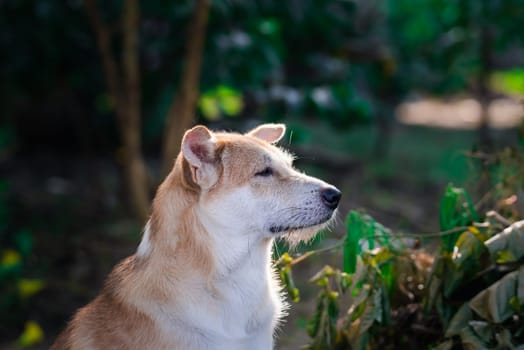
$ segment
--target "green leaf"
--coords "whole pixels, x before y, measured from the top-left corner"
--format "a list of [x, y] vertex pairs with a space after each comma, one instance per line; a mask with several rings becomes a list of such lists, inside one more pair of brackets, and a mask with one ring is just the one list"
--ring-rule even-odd
[[368, 284], [364, 284], [356, 298], [352, 299], [352, 303], [350, 307], [347, 312], [347, 316], [348, 316], [350, 320], [354, 320], [360, 317], [361, 312], [365, 311], [364, 310], [364, 309], [360, 307], [365, 303], [369, 296], [371, 292], [371, 286]]
[[497, 344], [499, 349], [514, 349], [514, 346], [511, 338], [512, 338], [511, 334], [509, 330], [505, 328], [503, 328], [496, 334]]
[[486, 350], [488, 345], [484, 343], [471, 328], [468, 327], [463, 329], [460, 333], [460, 338], [463, 348], [470, 350]]
[[437, 304], [437, 300], [442, 297], [441, 288], [442, 290], [442, 278], [444, 266], [444, 256], [438, 256], [435, 260], [431, 269], [430, 274], [427, 280], [425, 288], [428, 292], [426, 297], [424, 301], [424, 308], [426, 312], [431, 311]]
[[353, 279], [352, 279], [351, 275], [348, 274], [339, 270], [337, 270], [335, 276], [341, 291], [342, 291], [343, 294], [352, 284]]
[[375, 221], [373, 220], [372, 219], [369, 225], [367, 225], [367, 230], [366, 234], [368, 242], [368, 248], [369, 250], [373, 250], [375, 247]]
[[23, 230], [15, 234], [14, 239], [18, 249], [21, 254], [26, 257], [31, 253], [33, 245], [33, 237], [30, 231], [28, 230]]
[[24, 330], [18, 340], [19, 345], [25, 348], [35, 345], [43, 341], [44, 337], [44, 333], [38, 323], [31, 321], [26, 322]]
[[517, 296], [519, 300], [520, 304], [520, 305], [524, 305], [524, 268], [522, 267], [521, 267], [518, 272], [518, 277]]
[[42, 290], [45, 286], [45, 284], [43, 280], [37, 279], [20, 279], [17, 283], [18, 290], [19, 294], [22, 298], [27, 298], [37, 293]]
[[520, 301], [518, 297], [519, 296], [515, 296], [517, 295], [513, 296], [509, 299], [509, 303], [512, 308], [515, 312], [516, 313], [520, 313], [521, 309]]
[[359, 242], [364, 233], [363, 230], [364, 223], [362, 217], [358, 212], [354, 211], [350, 211], [346, 219], [346, 228], [347, 232], [343, 251], [344, 267], [344, 272], [350, 274], [354, 273], [356, 269], [357, 257], [359, 253]]
[[[503, 322], [512, 316], [515, 313], [510, 304], [510, 299], [514, 296], [517, 289], [517, 282], [519, 275], [519, 271], [515, 271], [506, 275], [486, 289], [477, 294], [470, 302], [469, 305], [479, 316], [491, 322], [499, 323]], [[524, 270], [524, 266], [520, 268]]]
[[379, 289], [375, 289], [373, 297], [374, 315], [374, 321], [381, 323], [383, 322], [383, 318], [382, 305], [383, 305], [382, 301], [384, 297], [382, 293], [383, 291], [382, 289], [378, 288]]
[[505, 264], [515, 262], [518, 260], [510, 250], [503, 250], [495, 252], [495, 256], [496, 256], [495, 260], [497, 264]]
[[486, 344], [488, 344], [493, 340], [495, 331], [495, 327], [491, 324], [487, 322], [483, 321], [470, 321], [469, 326], [480, 339]]
[[20, 254], [16, 251], [12, 249], [7, 249], [2, 252], [2, 255], [0, 261], [0, 265], [7, 268], [15, 266], [21, 264], [21, 258]]
[[384, 283], [384, 287], [386, 288], [387, 294], [385, 295], [391, 295], [395, 286], [396, 277], [392, 262], [388, 261], [380, 266], [380, 274]]
[[317, 298], [317, 303], [316, 307], [315, 312], [312, 317], [308, 322], [306, 328], [306, 330], [309, 336], [313, 338], [314, 337], [318, 334], [320, 327], [321, 317], [324, 309], [325, 297], [324, 299], [325, 294], [326, 293], [322, 290]]
[[306, 329], [307, 333], [314, 339], [313, 344], [311, 344], [311, 348], [318, 349], [332, 348], [335, 344], [337, 333], [336, 326], [339, 315], [338, 297], [338, 293], [334, 292], [329, 292], [322, 290], [317, 299], [317, 305], [316, 310], [312, 318], [308, 322]]
[[283, 283], [290, 297], [293, 302], [298, 302], [300, 299], [299, 291], [296, 287], [293, 279], [291, 267], [289, 264], [280, 268], [280, 276]]
[[445, 337], [451, 337], [458, 334], [466, 327], [468, 327], [469, 321], [471, 321], [473, 317], [473, 313], [471, 309], [467, 303], [464, 303], [461, 307], [455, 314], [451, 320], [445, 333]]
[[212, 121], [219, 119], [220, 115], [220, 111], [218, 101], [215, 97], [205, 94], [199, 98], [198, 105], [202, 113], [205, 118]]
[[258, 25], [258, 29], [262, 34], [266, 35], [271, 36], [278, 33], [280, 30], [280, 26], [279, 22], [275, 19], [271, 18], [267, 18], [262, 20], [261, 20]]
[[483, 243], [479, 240], [475, 234], [469, 231], [466, 231], [460, 235], [456, 243], [453, 251], [452, 260], [457, 267], [461, 269], [471, 269], [468, 265], [473, 265], [476, 267], [481, 255], [485, 251], [485, 247]]
[[486, 252], [486, 248], [482, 241], [479, 240], [479, 235], [469, 230], [460, 235], [456, 241], [452, 256], [451, 258], [452, 264], [448, 266], [448, 272], [445, 276], [445, 296], [448, 297], [466, 280], [477, 272], [480, 267], [481, 256]]
[[381, 298], [381, 290], [377, 289], [365, 294], [367, 297], [365, 301], [362, 305], [364, 306], [358, 318], [358, 321], [353, 322], [351, 326], [350, 337], [350, 341], [353, 349], [365, 349], [369, 340], [369, 330], [376, 321], [380, 322], [382, 321]]
[[366, 300], [365, 308], [363, 312], [359, 318], [360, 322], [359, 326], [358, 335], [361, 336], [369, 330], [376, 320], [377, 314], [377, 306], [374, 302], [375, 296], [374, 292], [371, 297]]
[[[464, 189], [455, 187], [449, 184], [446, 189], [440, 205], [440, 227], [443, 232], [457, 227], [469, 225], [474, 221], [478, 221], [478, 214], [470, 197]], [[451, 234], [443, 235], [441, 239], [442, 247], [443, 251], [450, 253], [452, 250], [459, 235], [459, 233], [455, 234]]]
[[221, 85], [213, 89], [207, 91], [199, 97], [198, 106], [201, 112], [206, 119], [214, 121], [220, 119], [221, 115], [224, 114], [231, 117], [239, 114], [242, 110], [244, 106], [243, 97], [241, 92], [225, 85]]
[[517, 68], [506, 71], [502, 71], [494, 73], [491, 77], [490, 82], [494, 89], [498, 91], [503, 93], [516, 95], [521, 96], [524, 92], [524, 68]]
[[228, 116], [236, 116], [242, 111], [243, 107], [243, 101], [242, 94], [238, 91], [229, 87], [220, 85], [216, 91], [216, 96], [220, 106], [221, 110]]
[[[514, 223], [502, 232], [497, 234], [486, 241], [485, 244], [491, 254], [496, 257], [500, 257], [499, 252], [506, 251], [505, 256], [517, 260], [524, 256], [524, 220]], [[509, 256], [510, 253], [513, 256]]]

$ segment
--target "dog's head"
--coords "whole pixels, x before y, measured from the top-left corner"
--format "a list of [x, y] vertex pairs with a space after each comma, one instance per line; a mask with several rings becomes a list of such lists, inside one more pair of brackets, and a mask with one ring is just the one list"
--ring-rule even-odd
[[203, 126], [197, 126], [185, 133], [182, 143], [183, 170], [186, 182], [198, 192], [198, 206], [200, 215], [208, 226], [242, 234], [255, 234], [260, 237], [272, 237], [286, 235], [293, 240], [307, 239], [328, 223], [333, 216], [342, 194], [336, 188], [318, 179], [306, 175], [293, 168], [291, 155], [274, 145], [285, 135], [285, 126], [281, 124], [265, 124], [244, 135], [229, 133], [213, 133]]

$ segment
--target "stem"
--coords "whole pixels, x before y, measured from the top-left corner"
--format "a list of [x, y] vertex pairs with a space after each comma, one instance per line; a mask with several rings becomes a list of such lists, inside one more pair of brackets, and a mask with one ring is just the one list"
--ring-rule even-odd
[[[418, 238], [429, 238], [440, 237], [448, 235], [467, 230], [469, 226], [464, 226], [458, 227], [448, 230], [434, 233], [420, 233], [416, 234], [402, 233], [391, 235], [395, 238], [401, 237]], [[295, 265], [307, 259], [312, 256], [322, 253], [338, 249], [344, 245], [346, 239], [344, 238], [335, 244], [331, 246], [315, 250], [309, 251], [293, 259], [290, 263], [291, 266]], [[379, 238], [384, 235], [378, 234], [377, 235], [363, 236], [362, 239]], [[281, 263], [283, 259], [280, 259], [275, 262], [276, 266]]]
[[309, 251], [303, 254], [292, 260], [290, 264], [293, 266], [293, 265], [297, 264], [306, 259], [314, 255], [333, 250], [337, 249], [343, 246], [345, 242], [345, 239], [332, 246], [327, 247], [315, 250]]
[[512, 224], [512, 223], [496, 211], [492, 210], [493, 211], [489, 211], [486, 215], [488, 218], [492, 218], [502, 224], [506, 226], [511, 226]]

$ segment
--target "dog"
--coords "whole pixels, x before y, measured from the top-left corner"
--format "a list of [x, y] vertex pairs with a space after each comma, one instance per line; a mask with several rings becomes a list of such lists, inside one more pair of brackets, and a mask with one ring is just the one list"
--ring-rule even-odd
[[99, 296], [77, 312], [51, 348], [55, 350], [104, 349], [151, 349], [155, 350], [180, 349], [268, 350], [273, 348], [274, 331], [284, 314], [285, 302], [271, 265], [272, 244], [275, 238], [285, 236], [293, 242], [309, 239], [330, 222], [339, 203], [341, 192], [333, 186], [295, 170], [292, 165], [293, 156], [274, 145], [285, 135], [285, 124], [264, 124], [245, 134], [212, 132], [203, 126], [197, 126], [185, 132], [180, 152], [170, 173], [159, 187], [152, 205], [151, 215], [136, 253], [120, 262], [109, 275]]

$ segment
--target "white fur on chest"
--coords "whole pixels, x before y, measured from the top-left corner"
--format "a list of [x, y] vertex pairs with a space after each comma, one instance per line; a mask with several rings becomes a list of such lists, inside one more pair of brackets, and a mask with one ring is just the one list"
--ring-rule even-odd
[[[173, 338], [178, 346], [183, 343], [185, 349], [210, 349], [239, 350], [243, 349], [268, 350], [273, 348], [273, 332], [282, 314], [283, 305], [278, 284], [274, 279], [270, 265], [271, 241], [263, 245], [259, 244], [255, 247], [226, 246], [220, 247], [223, 256], [217, 255], [216, 277], [207, 283], [197, 276], [183, 282], [183, 289], [178, 289], [172, 303], [160, 304], [155, 306], [154, 318], [167, 339]], [[219, 245], [227, 242], [222, 241]]]
[[173, 325], [177, 327], [179, 322], [185, 322], [186, 326], [194, 328], [196, 336], [200, 338], [201, 348], [220, 349], [271, 349], [273, 342], [273, 331], [280, 317], [282, 305], [276, 283], [272, 279], [271, 271], [268, 265], [255, 266], [256, 262], [249, 258], [233, 272], [216, 281], [212, 287], [203, 286], [192, 294], [191, 302], [183, 306], [183, 310], [179, 310], [183, 316], [183, 320], [176, 320]]

